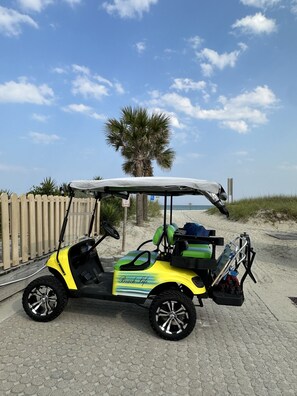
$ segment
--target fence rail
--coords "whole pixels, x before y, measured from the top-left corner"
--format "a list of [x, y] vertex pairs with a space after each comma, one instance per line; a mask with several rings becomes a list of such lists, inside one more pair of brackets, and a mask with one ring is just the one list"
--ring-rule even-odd
[[[11, 198], [5, 193], [0, 195], [0, 270], [7, 270], [18, 265], [45, 255], [56, 250], [58, 246], [59, 235], [61, 226], [69, 203], [69, 197], [38, 195], [34, 196], [33, 194], [18, 196], [12, 193]], [[74, 242], [84, 235], [88, 233], [89, 222], [95, 201], [93, 198], [74, 198], [72, 202], [68, 224], [63, 243], [67, 245]], [[99, 206], [94, 224], [93, 234], [99, 234]]]

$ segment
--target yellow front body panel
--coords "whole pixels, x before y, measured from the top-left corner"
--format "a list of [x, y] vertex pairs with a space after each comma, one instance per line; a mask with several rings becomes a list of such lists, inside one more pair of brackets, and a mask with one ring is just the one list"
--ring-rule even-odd
[[113, 295], [131, 296], [138, 297], [147, 297], [152, 290], [157, 286], [165, 283], [172, 282], [183, 285], [189, 288], [194, 295], [200, 295], [206, 293], [205, 287], [198, 288], [193, 282], [191, 278], [198, 277], [196, 273], [190, 270], [172, 267], [169, 262], [157, 260], [151, 267], [145, 270], [127, 271], [120, 271], [116, 270], [114, 273], [113, 286]]
[[61, 274], [64, 279], [69, 290], [77, 290], [77, 287], [73, 278], [69, 263], [68, 256], [69, 248], [71, 247], [67, 247], [62, 249], [59, 251], [59, 261], [65, 273], [64, 275], [59, 264], [57, 260], [57, 252], [56, 252], [52, 254], [47, 262], [47, 266], [56, 270]]

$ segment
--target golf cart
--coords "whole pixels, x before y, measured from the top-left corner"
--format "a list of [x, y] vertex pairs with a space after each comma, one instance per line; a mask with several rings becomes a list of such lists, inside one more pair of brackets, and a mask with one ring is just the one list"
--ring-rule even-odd
[[[203, 195], [224, 214], [228, 216], [228, 212], [223, 202], [226, 198], [226, 193], [220, 184], [203, 180], [176, 178], [140, 177], [130, 178], [82, 181], [74, 181], [69, 184], [70, 199], [60, 234], [58, 250], [50, 256], [46, 264], [52, 275], [39, 277], [31, 282], [23, 292], [23, 307], [27, 314], [36, 321], [45, 322], [55, 319], [64, 309], [69, 297], [82, 297], [142, 304], [149, 301], [149, 318], [152, 328], [160, 337], [170, 340], [181, 340], [190, 334], [196, 324], [196, 309], [193, 301], [194, 296], [202, 308], [204, 299], [209, 298], [218, 304], [236, 306], [241, 306], [244, 301], [243, 284], [248, 274], [256, 282], [251, 270], [255, 255], [248, 235], [244, 233], [226, 245], [221, 254], [216, 259], [216, 246], [224, 246], [224, 239], [215, 235], [215, 230], [207, 230], [201, 225], [189, 223], [183, 226], [173, 223], [173, 197], [185, 195]], [[100, 252], [100, 244], [107, 236], [119, 239], [119, 233], [112, 225], [105, 221], [101, 223], [104, 233], [97, 240], [91, 236], [98, 202], [108, 196], [115, 196], [127, 199], [129, 195], [137, 193], [149, 194], [164, 197], [164, 210], [163, 221], [157, 229], [152, 239], [143, 243], [138, 247], [124, 255], [115, 263], [113, 272], [105, 272], [97, 251], [97, 245]], [[62, 247], [73, 198], [76, 191], [83, 191], [94, 195], [95, 203], [90, 222], [88, 236], [71, 246]], [[146, 245], [150, 241], [156, 246], [153, 250], [148, 250]], [[240, 278], [238, 270], [244, 267]]]

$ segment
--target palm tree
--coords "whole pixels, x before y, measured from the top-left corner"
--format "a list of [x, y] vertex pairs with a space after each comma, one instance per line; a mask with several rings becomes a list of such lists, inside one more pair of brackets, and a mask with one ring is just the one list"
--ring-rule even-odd
[[[106, 139], [108, 144], [115, 148], [116, 151], [120, 151], [124, 158], [124, 162], [122, 166], [125, 173], [130, 174], [136, 177], [147, 176], [153, 176], [153, 160], [163, 169], [170, 169], [174, 159], [175, 153], [172, 149], [168, 148], [171, 133], [170, 128], [170, 118], [166, 115], [162, 113], [154, 113], [150, 116], [147, 110], [143, 108], [124, 107], [121, 112], [121, 117], [119, 120], [115, 119], [110, 119], [105, 123], [106, 131]], [[137, 204], [137, 225], [143, 225], [143, 198], [138, 195], [136, 200]]]

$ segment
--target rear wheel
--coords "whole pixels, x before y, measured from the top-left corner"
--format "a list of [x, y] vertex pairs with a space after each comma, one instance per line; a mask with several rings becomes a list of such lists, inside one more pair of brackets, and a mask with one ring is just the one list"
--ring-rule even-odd
[[196, 320], [196, 312], [195, 307], [191, 299], [181, 292], [173, 290], [170, 290], [162, 293], [154, 298], [151, 304], [149, 312], [149, 317], [152, 328], [159, 336], [165, 339], [175, 341], [180, 340], [186, 337], [191, 333], [195, 326]]
[[44, 276], [34, 280], [25, 288], [22, 299], [23, 307], [28, 316], [36, 321], [43, 322], [51, 321], [61, 314], [67, 304], [68, 298], [65, 288], [59, 280], [52, 276]]

